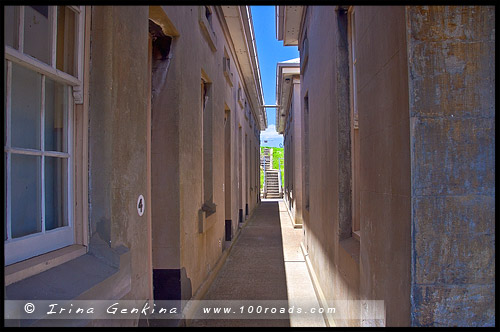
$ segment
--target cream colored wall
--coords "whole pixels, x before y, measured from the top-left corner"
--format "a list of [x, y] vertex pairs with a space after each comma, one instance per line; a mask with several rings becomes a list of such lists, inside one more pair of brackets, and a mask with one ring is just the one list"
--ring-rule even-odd
[[[233, 195], [231, 212], [234, 232], [238, 225], [238, 209], [242, 208], [245, 213], [246, 195], [242, 194], [242, 207], [238, 206], [236, 197], [237, 190], [247, 190], [243, 176], [243, 188], [238, 188], [237, 158], [239, 147], [237, 142], [238, 126], [242, 126], [243, 144], [245, 132], [255, 147], [259, 144], [243, 115], [243, 111], [237, 101], [238, 82], [243, 85], [236, 69], [236, 60], [226, 39], [215, 10], [212, 14], [212, 23], [216, 39], [216, 52], [212, 50], [198, 23], [198, 7], [170, 6], [163, 6], [165, 12], [179, 33], [173, 44], [173, 56], [169, 70], [174, 73], [175, 81], [167, 77], [167, 85], [175, 90], [175, 96], [168, 88], [164, 93], [175, 98], [175, 102], [171, 104], [166, 97], [165, 112], [176, 113], [178, 136], [178, 169], [174, 168], [174, 176], [178, 182], [173, 195], [178, 195], [178, 222], [180, 226], [178, 230], [174, 229], [174, 236], [178, 237], [180, 252], [174, 250], [157, 261], [157, 268], [185, 268], [193, 295], [221, 256], [225, 235], [224, 194], [223, 190], [224, 174], [224, 116], [225, 104], [229, 107], [231, 113], [232, 139], [232, 178], [231, 187]], [[198, 213], [202, 203], [202, 135], [201, 131], [202, 117], [199, 93], [202, 69], [211, 81], [213, 116], [213, 160], [214, 202], [217, 206], [216, 212], [205, 220], [205, 229], [203, 233], [198, 232]], [[229, 85], [223, 73], [222, 61], [224, 54], [224, 46], [230, 56], [233, 76], [233, 88]], [[250, 170], [248, 162], [245, 158], [245, 150], [242, 150], [243, 166], [243, 175]], [[249, 195], [249, 210], [255, 207], [255, 199], [251, 200]], [[171, 189], [166, 187], [163, 191], [167, 192]], [[167, 227], [164, 232], [170, 233]]]
[[[342, 214], [339, 203], [341, 199], [340, 186], [344, 180], [340, 172], [343, 162], [339, 154], [340, 143], [338, 133], [342, 125], [339, 115], [342, 81], [338, 79], [339, 43], [338, 14], [333, 7], [313, 7], [308, 7], [304, 26], [309, 40], [309, 57], [307, 66], [302, 72], [301, 87], [302, 97], [308, 92], [310, 116], [310, 214], [305, 213], [305, 243], [314, 269], [322, 289], [330, 304], [334, 300], [356, 299], [385, 300], [387, 325], [408, 325], [410, 317], [409, 295], [410, 285], [410, 199], [409, 194], [410, 184], [407, 70], [404, 31], [404, 7], [381, 8], [371, 7], [356, 7], [357, 82], [359, 119], [361, 146], [361, 241], [350, 237], [340, 239], [339, 227]], [[358, 314], [354, 307], [342, 308], [352, 320], [336, 320], [337, 325], [359, 325]]]
[[96, 239], [100, 239], [105, 247], [116, 248], [122, 245], [130, 249], [131, 261], [131, 289], [124, 299], [146, 299], [151, 298], [150, 234], [146, 213], [139, 217], [136, 206], [139, 195], [143, 195], [147, 201], [150, 197], [147, 191], [147, 123], [148, 111], [146, 102], [149, 97], [148, 49], [147, 7], [92, 6], [92, 45], [89, 90], [90, 95], [89, 108], [89, 184], [91, 251]]
[[291, 100], [291, 106], [289, 112], [293, 113], [288, 135], [285, 140], [285, 148], [288, 144], [288, 156], [285, 151], [285, 168], [288, 168], [288, 175], [290, 178], [289, 186], [293, 181], [293, 188], [289, 199], [285, 189], [284, 198], [287, 204], [295, 225], [299, 225], [303, 224], [303, 219], [302, 215], [303, 203], [302, 176], [303, 172], [302, 167], [302, 147], [301, 143], [302, 139], [302, 116], [301, 105], [300, 82], [297, 77], [293, 79], [293, 84]]
[[[303, 29], [307, 29], [307, 34], [309, 41], [309, 55], [307, 64], [301, 68], [301, 87], [302, 109], [304, 113], [304, 98], [307, 93], [309, 108], [309, 184], [310, 200], [309, 211], [304, 210], [304, 241], [313, 267], [329, 305], [333, 305], [333, 299], [352, 299], [357, 297], [356, 282], [357, 277], [356, 272], [349, 274], [347, 270], [342, 271], [339, 262], [342, 252], [337, 234], [338, 226], [338, 170], [337, 147], [338, 141], [336, 132], [337, 124], [336, 82], [335, 78], [337, 25], [335, 7], [324, 7], [308, 6]], [[347, 266], [355, 266], [354, 262], [345, 261]], [[301, 63], [303, 63], [303, 50], [301, 50]]]

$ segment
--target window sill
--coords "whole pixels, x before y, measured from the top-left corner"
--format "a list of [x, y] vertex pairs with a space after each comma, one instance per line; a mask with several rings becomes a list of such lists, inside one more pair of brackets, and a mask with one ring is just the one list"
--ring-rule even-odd
[[232, 80], [233, 74], [229, 72], [226, 70], [224, 70], [224, 75], [228, 84], [232, 87], [233, 87], [233, 78]]
[[[47, 270], [11, 284], [5, 287], [5, 300], [111, 300], [123, 298], [131, 290], [131, 271], [130, 252], [125, 246], [120, 246], [114, 249], [107, 247], [104, 254], [104, 249], [97, 248], [95, 253], [87, 253]], [[25, 325], [34, 326], [47, 324], [54, 322], [43, 320], [36, 321], [18, 320], [9, 322], [10, 325], [25, 326]], [[83, 320], [74, 324], [87, 325], [88, 321]]]
[[43, 272], [59, 265], [63, 264], [87, 253], [87, 247], [80, 245], [71, 245], [66, 247], [19, 262], [6, 266], [4, 270], [5, 286], [9, 285]]
[[214, 52], [217, 50], [216, 47], [217, 39], [215, 34], [212, 30], [212, 28], [205, 15], [204, 12], [205, 7], [203, 6], [199, 6], [199, 23], [204, 36], [207, 40], [212, 51]]
[[216, 218], [211, 217], [214, 216], [216, 212], [216, 204], [212, 202], [207, 202], [202, 205], [202, 207], [199, 211], [198, 216], [198, 228], [199, 233], [203, 233], [214, 225], [216, 221]]

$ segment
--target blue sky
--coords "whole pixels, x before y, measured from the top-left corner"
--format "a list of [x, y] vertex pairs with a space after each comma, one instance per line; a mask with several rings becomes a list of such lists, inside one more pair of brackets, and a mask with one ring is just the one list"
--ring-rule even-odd
[[[265, 103], [267, 105], [276, 105], [276, 66], [278, 62], [284, 61], [299, 57], [299, 53], [296, 46], [283, 46], [283, 42], [276, 39], [275, 15], [275, 6], [251, 6], [251, 11], [253, 22], [259, 63]], [[282, 136], [277, 133], [275, 127], [275, 122], [276, 114], [274, 108], [268, 108], [267, 112], [268, 128], [261, 132], [261, 146], [279, 147], [283, 142]], [[263, 142], [267, 139], [267, 143]]]

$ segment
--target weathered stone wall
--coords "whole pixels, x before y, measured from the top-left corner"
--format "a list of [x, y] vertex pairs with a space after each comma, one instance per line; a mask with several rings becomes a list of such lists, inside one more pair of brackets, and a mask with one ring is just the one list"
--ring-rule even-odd
[[495, 253], [494, 217], [495, 213], [495, 142], [495, 36], [495, 7], [470, 6], [466, 7], [425, 7], [406, 8], [408, 51], [409, 57], [412, 189], [412, 263], [411, 324], [418, 326], [495, 326]]

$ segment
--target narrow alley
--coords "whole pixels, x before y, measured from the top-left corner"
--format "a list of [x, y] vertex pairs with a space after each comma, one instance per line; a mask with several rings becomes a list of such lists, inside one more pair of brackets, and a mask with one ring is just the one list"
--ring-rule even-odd
[[[256, 300], [279, 300], [286, 301], [288, 307], [299, 306], [306, 303], [311, 307], [320, 308], [300, 247], [302, 236], [302, 229], [294, 229], [286, 207], [282, 199], [264, 199], [244, 225], [239, 236], [233, 245], [226, 261], [203, 300], [235, 300], [239, 301]], [[326, 326], [321, 314], [302, 315], [293, 313], [285, 320], [279, 319], [257, 320], [245, 319], [240, 320], [215, 318], [211, 319], [186, 321], [187, 326], [252, 326], [256, 327], [263, 326], [299, 327], [304, 326]]]
[[[4, 27], [4, 308], [5, 326], [162, 327], [250, 326], [255, 327], [496, 327], [495, 172], [495, 6], [376, 6], [354, 5], [309, 6], [181, 5], [98, 6], [94, 5], [22, 5], [6, 0], [2, 6]], [[50, 312], [57, 305], [61, 315]]]

